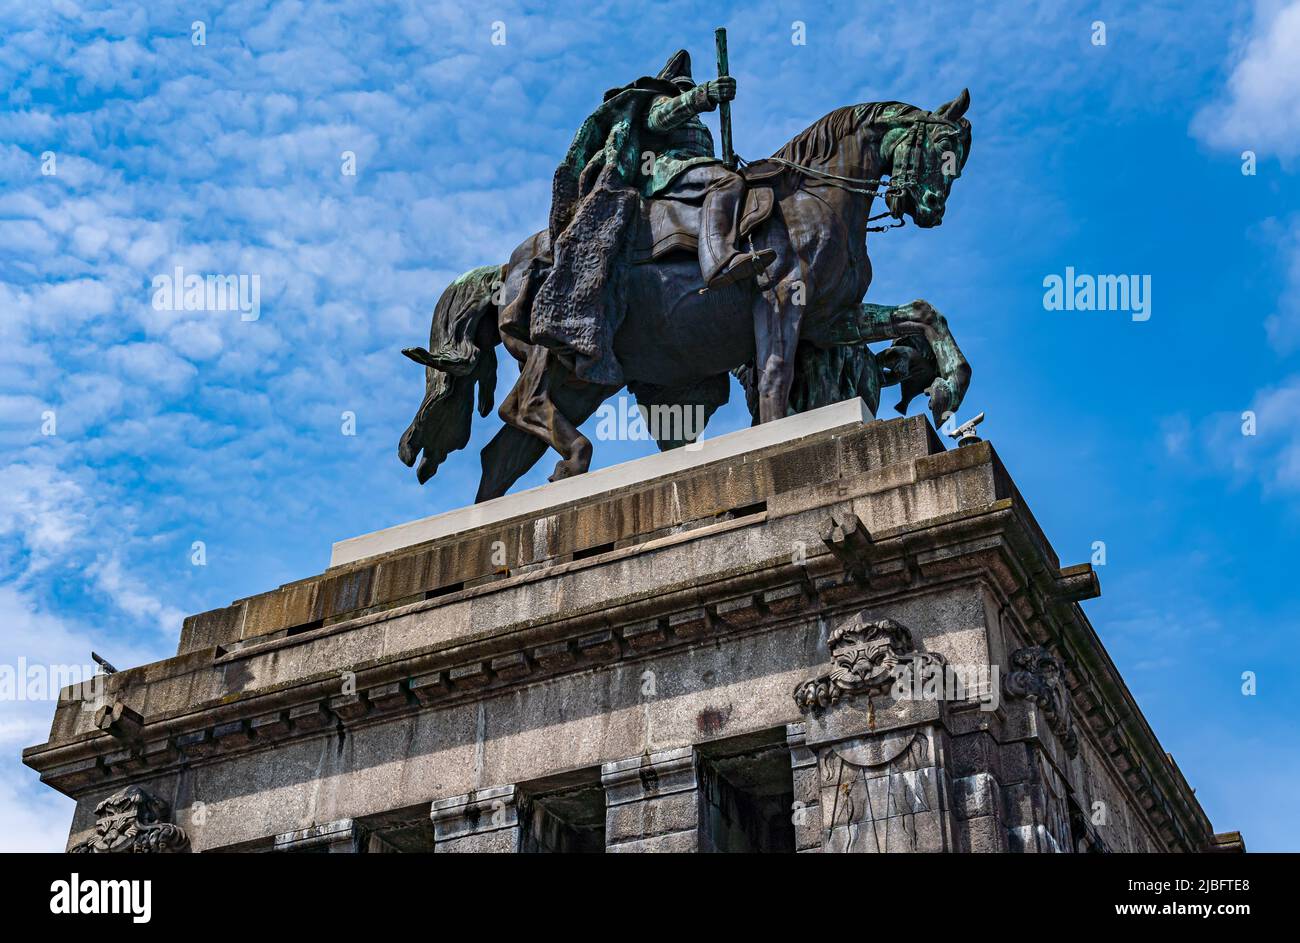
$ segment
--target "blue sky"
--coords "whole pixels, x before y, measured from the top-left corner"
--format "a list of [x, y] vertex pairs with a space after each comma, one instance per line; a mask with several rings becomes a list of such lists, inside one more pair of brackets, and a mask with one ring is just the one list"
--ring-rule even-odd
[[[421, 398], [421, 370], [396, 352], [426, 340], [428, 314], [446, 282], [467, 268], [498, 261], [546, 220], [551, 174], [576, 127], [604, 89], [655, 71], [678, 46], [692, 50], [698, 79], [712, 74], [712, 28], [726, 24], [740, 93], [733, 109], [736, 150], [754, 159], [840, 104], [897, 99], [933, 108], [969, 86], [974, 147], [941, 229], [894, 231], [869, 243], [876, 276], [868, 300], [896, 304], [923, 296], [945, 313], [975, 372], [968, 400], [1065, 563], [1086, 561], [1104, 540], [1103, 597], [1084, 605], [1156, 732], [1184, 771], [1217, 828], [1242, 830], [1252, 850], [1300, 849], [1293, 785], [1300, 773], [1295, 555], [1300, 482], [1300, 2], [999, 3], [662, 3], [626, 15], [618, 4], [338, 3], [93, 3], [0, 1], [0, 641], [0, 664], [85, 664], [92, 646], [122, 668], [174, 654], [181, 618], [322, 570], [332, 541], [469, 503], [493, 417], [424, 489], [394, 455], [397, 440]], [[61, 849], [72, 807], [17, 762], [20, 748], [46, 739], [51, 702], [0, 702], [0, 848]], [[259, 274], [262, 316], [154, 310], [150, 279], [179, 265], [193, 272]], [[1043, 309], [1043, 279], [1070, 266], [1080, 273], [1151, 275], [1152, 316]], [[648, 454], [648, 443], [596, 443], [597, 466]], [[708, 427], [713, 436], [748, 424], [739, 394]], [[340, 173], [342, 151], [356, 153], [357, 175]], [[190, 564], [194, 540], [206, 544], [207, 566]], [[1256, 413], [1257, 435], [1240, 434], [1244, 410]], [[1257, 673], [1258, 694], [1242, 696], [1244, 671]], [[343, 412], [356, 414], [356, 436], [341, 435]], [[205, 23], [206, 46], [191, 43], [193, 21]], [[794, 21], [805, 23], [806, 46], [791, 43]], [[1256, 154], [1255, 174], [1242, 174], [1244, 150]], [[505, 23], [505, 45], [493, 45], [493, 22]], [[520, 485], [541, 483], [552, 457]]]

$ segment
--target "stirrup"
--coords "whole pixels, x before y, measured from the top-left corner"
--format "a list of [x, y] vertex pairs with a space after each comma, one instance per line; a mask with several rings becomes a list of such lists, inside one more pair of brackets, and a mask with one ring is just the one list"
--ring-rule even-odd
[[710, 281], [707, 286], [708, 289], [718, 289], [736, 282], [758, 277], [776, 257], [776, 250], [768, 248], [747, 253], [738, 253], [727, 267], [719, 271]]

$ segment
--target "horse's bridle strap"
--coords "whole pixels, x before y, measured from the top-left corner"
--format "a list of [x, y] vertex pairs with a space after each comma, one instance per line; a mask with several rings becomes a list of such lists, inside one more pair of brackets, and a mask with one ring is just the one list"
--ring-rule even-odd
[[857, 187], [844, 187], [854, 192], [862, 193], [868, 195], [879, 195], [877, 188], [885, 181], [878, 179], [845, 177], [802, 165], [795, 162], [775, 157], [770, 157], [765, 160], [785, 166], [804, 174], [823, 179], [829, 182], [837, 181], [846, 184], [863, 185], [871, 187], [871, 190], [861, 189]]
[[[932, 115], [915, 119], [908, 127], [904, 141], [908, 147], [904, 166], [896, 173], [891, 174], [887, 183], [880, 179], [846, 177], [774, 156], [765, 159], [847, 191], [872, 197], [886, 198], [890, 193], [905, 192], [915, 189], [920, 183], [916, 165], [924, 162], [924, 148], [921, 141], [925, 133], [925, 124], [932, 123], [955, 127], [954, 123], [944, 118]], [[868, 231], [881, 231], [902, 226], [905, 221], [901, 219], [895, 226], [870, 227]], [[867, 223], [893, 215], [890, 211], [868, 217]], [[749, 163], [740, 158], [739, 163], [744, 166]], [[879, 188], [885, 185], [883, 193]]]

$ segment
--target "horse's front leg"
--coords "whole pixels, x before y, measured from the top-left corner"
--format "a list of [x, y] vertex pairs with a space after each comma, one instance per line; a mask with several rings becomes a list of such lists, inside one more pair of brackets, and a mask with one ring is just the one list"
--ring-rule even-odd
[[[555, 481], [585, 473], [592, 459], [592, 444], [577, 428], [609, 393], [609, 388], [590, 384], [577, 391], [569, 391], [564, 384], [567, 374], [550, 350], [540, 346], [530, 346], [518, 380], [498, 411], [498, 415], [507, 425], [532, 436], [552, 447], [563, 457], [548, 480]], [[575, 422], [557, 400], [568, 398], [569, 411], [577, 415]], [[481, 488], [481, 495], [493, 490], [486, 485], [487, 471], [485, 467], [485, 483]]]
[[755, 357], [759, 421], [763, 423], [786, 417], [794, 378], [796, 349], [799, 339], [801, 316], [800, 306], [793, 303], [795, 282], [785, 279], [759, 293], [755, 299], [753, 309], [755, 329]]
[[941, 424], [959, 408], [969, 387], [971, 368], [948, 328], [946, 318], [926, 301], [919, 299], [895, 309], [891, 317], [892, 326], [903, 336], [919, 333], [924, 337], [934, 355], [939, 375], [928, 389], [931, 410], [937, 425]]
[[949, 330], [945, 317], [926, 301], [919, 299], [908, 304], [893, 306], [863, 303], [848, 309], [842, 317], [836, 319], [824, 341], [831, 344], [856, 345], [915, 336], [921, 336], [934, 354], [937, 375], [927, 390], [936, 425], [940, 425], [960, 407], [969, 386], [971, 369]]

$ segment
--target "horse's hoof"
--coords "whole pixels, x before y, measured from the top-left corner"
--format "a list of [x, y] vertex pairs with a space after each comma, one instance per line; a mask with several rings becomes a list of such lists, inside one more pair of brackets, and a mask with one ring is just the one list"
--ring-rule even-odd
[[935, 422], [936, 427], [942, 425], [954, 412], [956, 396], [952, 385], [947, 379], [937, 378], [928, 390], [931, 411]]
[[556, 482], [582, 473], [582, 469], [577, 467], [576, 463], [572, 463], [566, 460], [562, 460], [556, 464], [553, 474], [548, 479], [549, 482]]
[[922, 324], [928, 325], [933, 323], [937, 314], [936, 309], [929, 303], [923, 299], [916, 299], [907, 306], [911, 310], [912, 320]]

